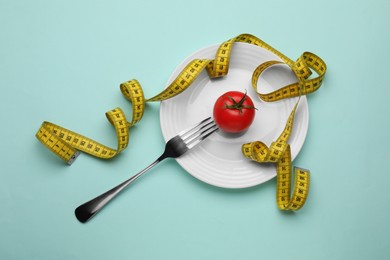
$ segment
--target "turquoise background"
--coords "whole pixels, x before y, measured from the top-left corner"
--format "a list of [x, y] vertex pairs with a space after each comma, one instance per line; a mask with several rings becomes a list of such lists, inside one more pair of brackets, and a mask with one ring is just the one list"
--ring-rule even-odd
[[[250, 1], [246, 0], [234, 1], [30, 1], [0, 0], [0, 76], [1, 100], [0, 259], [355, 259], [390, 259], [389, 195], [389, 93], [390, 1]], [[150, 97], [163, 89], [169, 76], [182, 60], [199, 49], [222, 42], [241, 33], [251, 33], [261, 38], [291, 58], [296, 60], [303, 51], [312, 51], [327, 61], [328, 69], [323, 88], [309, 96], [310, 122], [306, 143], [293, 165], [311, 169], [312, 175], [311, 191], [306, 206], [296, 214], [278, 211], [275, 201], [275, 179], [256, 187], [239, 190], [222, 189], [202, 183], [184, 171], [174, 160], [166, 161], [144, 177], [87, 224], [80, 224], [73, 215], [75, 207], [140, 170], [160, 154], [164, 145], [159, 123], [159, 103], [148, 104], [143, 121], [132, 129], [129, 148], [114, 160], [103, 161], [84, 154], [70, 167], [44, 148], [34, 136], [43, 120], [53, 122], [115, 147], [117, 142], [114, 132], [103, 113], [118, 106], [131, 116], [131, 106], [120, 94], [119, 83], [136, 77], [143, 85], [146, 97]]]

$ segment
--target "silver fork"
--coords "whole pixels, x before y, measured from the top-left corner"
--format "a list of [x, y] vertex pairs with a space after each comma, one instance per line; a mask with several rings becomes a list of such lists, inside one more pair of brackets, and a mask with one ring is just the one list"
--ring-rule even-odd
[[144, 169], [127, 180], [108, 191], [85, 203], [76, 208], [75, 213], [78, 220], [83, 223], [87, 222], [90, 219], [130, 184], [132, 183], [142, 175], [163, 160], [167, 158], [175, 158], [179, 157], [197, 145], [206, 138], [217, 130], [218, 128], [210, 116], [209, 118], [203, 120], [195, 126], [181, 132], [167, 142], [163, 154], [152, 163]]

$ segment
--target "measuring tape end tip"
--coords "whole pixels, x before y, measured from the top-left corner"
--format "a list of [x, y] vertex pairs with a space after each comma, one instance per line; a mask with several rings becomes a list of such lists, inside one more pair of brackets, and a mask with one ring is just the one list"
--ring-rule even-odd
[[72, 157], [67, 161], [67, 163], [69, 166], [73, 164], [76, 159], [77, 159], [80, 154], [79, 150], [78, 152], [77, 150]]

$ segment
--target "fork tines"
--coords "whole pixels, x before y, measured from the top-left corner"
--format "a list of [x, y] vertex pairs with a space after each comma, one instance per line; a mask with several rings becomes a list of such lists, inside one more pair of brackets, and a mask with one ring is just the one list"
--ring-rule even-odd
[[211, 117], [205, 119], [189, 130], [186, 130], [180, 133], [179, 134], [180, 137], [184, 142], [189, 149], [193, 148], [194, 146], [198, 144], [203, 140], [216, 131], [218, 128], [215, 123]]

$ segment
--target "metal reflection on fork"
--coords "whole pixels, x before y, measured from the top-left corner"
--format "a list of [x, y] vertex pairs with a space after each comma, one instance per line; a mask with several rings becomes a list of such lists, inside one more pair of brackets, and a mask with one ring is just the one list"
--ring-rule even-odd
[[127, 180], [106, 192], [76, 208], [75, 213], [78, 220], [83, 223], [88, 221], [115, 197], [129, 185], [150, 169], [166, 158], [177, 158], [179, 157], [197, 145], [218, 129], [211, 117], [210, 117], [203, 120], [195, 126], [181, 132], [166, 143], [164, 153], [152, 163], [144, 169]]

